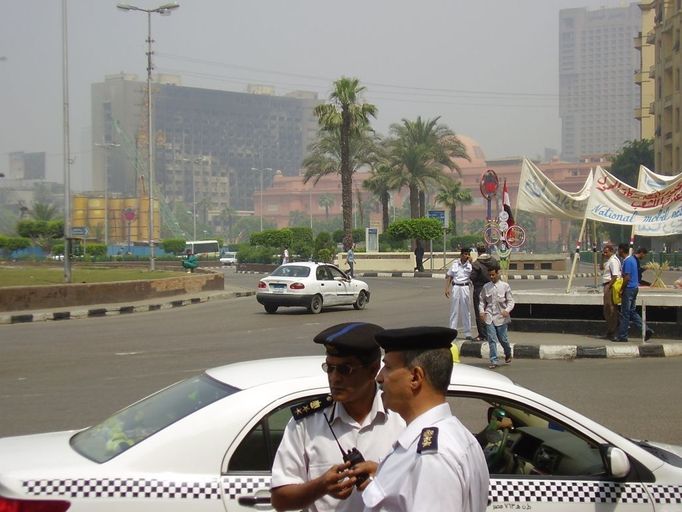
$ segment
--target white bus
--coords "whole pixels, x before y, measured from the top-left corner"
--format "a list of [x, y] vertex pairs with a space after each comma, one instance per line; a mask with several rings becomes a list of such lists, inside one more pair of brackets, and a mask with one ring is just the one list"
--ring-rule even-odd
[[190, 250], [192, 254], [207, 258], [218, 258], [220, 254], [220, 248], [218, 240], [201, 240], [199, 241], [186, 241], [185, 251]]

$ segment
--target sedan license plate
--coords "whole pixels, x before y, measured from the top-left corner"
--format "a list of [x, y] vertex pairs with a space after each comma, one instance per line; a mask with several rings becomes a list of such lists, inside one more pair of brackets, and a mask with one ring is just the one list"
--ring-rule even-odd
[[271, 286], [273, 293], [278, 294], [282, 294], [284, 293], [286, 289], [286, 285], [284, 284], [272, 284]]

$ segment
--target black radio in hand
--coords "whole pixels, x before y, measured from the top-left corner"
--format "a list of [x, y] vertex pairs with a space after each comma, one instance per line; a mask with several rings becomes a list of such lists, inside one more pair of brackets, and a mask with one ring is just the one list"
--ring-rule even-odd
[[[365, 461], [364, 457], [358, 449], [354, 447], [346, 452], [341, 446], [328, 418], [323, 411], [323, 414], [330, 430], [342, 454], [343, 462], [350, 462], [351, 468], [360, 463]], [[359, 487], [367, 479], [369, 475], [365, 473], [361, 473], [356, 476], [356, 487]]]

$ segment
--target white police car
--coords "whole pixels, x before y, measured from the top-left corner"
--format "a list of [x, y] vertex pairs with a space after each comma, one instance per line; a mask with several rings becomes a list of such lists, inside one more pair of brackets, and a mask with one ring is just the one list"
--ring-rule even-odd
[[259, 281], [256, 296], [257, 301], [264, 306], [266, 313], [275, 313], [279, 307], [285, 307], [296, 306], [305, 307], [314, 314], [320, 313], [323, 307], [346, 305], [351, 305], [356, 309], [364, 309], [370, 298], [370, 290], [366, 282], [352, 278], [334, 265], [314, 262], [295, 262], [281, 265], [268, 276]]
[[[271, 510], [269, 489], [271, 465], [293, 405], [328, 392], [327, 378], [321, 369], [322, 357], [298, 357], [245, 362], [216, 368], [171, 386], [119, 412], [95, 426], [81, 430], [0, 439], [0, 511], [42, 512], [115, 511], [223, 511]], [[488, 510], [581, 511], [682, 511], [682, 447], [626, 439], [558, 403], [513, 383], [505, 376], [474, 367], [455, 365], [448, 398], [454, 412], [482, 441], [491, 472]], [[503, 431], [487, 431], [489, 417], [494, 421], [501, 415], [511, 418], [514, 428]]]

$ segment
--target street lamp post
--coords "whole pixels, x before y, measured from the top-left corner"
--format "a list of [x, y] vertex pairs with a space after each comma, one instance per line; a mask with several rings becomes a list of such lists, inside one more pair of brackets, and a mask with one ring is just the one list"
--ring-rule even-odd
[[265, 168], [261, 169], [255, 168], [251, 168], [251, 171], [256, 171], [260, 172], [260, 231], [263, 232], [263, 175], [264, 171], [272, 171], [272, 168]]
[[150, 271], [155, 271], [154, 250], [154, 209], [153, 196], [154, 182], [153, 151], [152, 108], [151, 75], [153, 67], [152, 62], [151, 16], [152, 13], [157, 13], [163, 15], [170, 15], [171, 11], [178, 8], [180, 4], [174, 3], [167, 3], [152, 9], [145, 9], [129, 4], [117, 4], [117, 8], [126, 11], [138, 11], [145, 12], [148, 18], [147, 51], [147, 102], [148, 128], [147, 132], [149, 177], [148, 181], [149, 189], [149, 235], [150, 257]]
[[108, 250], [109, 239], [108, 218], [109, 220], [108, 199], [108, 183], [109, 179], [108, 166], [109, 162], [108, 153], [110, 149], [120, 147], [120, 144], [108, 142], [110, 143], [96, 143], [95, 146], [105, 149], [104, 158], [104, 208], [105, 212], [104, 223], [104, 243]]

